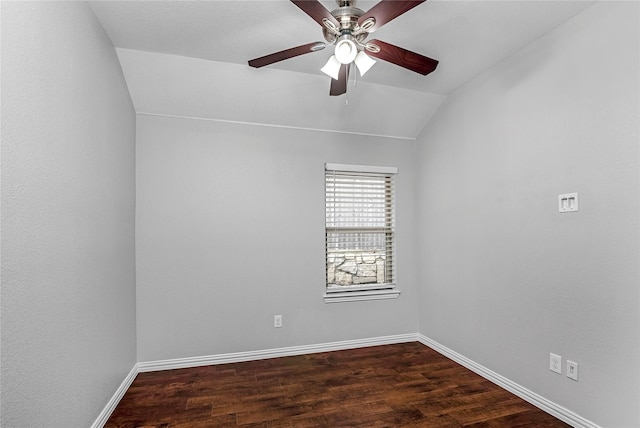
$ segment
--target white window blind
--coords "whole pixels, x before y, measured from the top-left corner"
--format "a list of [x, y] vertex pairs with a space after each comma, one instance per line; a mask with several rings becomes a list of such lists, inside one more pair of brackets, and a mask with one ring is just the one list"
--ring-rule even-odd
[[326, 225], [326, 274], [327, 292], [394, 288], [394, 235], [395, 231], [394, 180], [397, 168], [383, 167], [369, 167], [354, 165], [326, 164], [325, 169]]

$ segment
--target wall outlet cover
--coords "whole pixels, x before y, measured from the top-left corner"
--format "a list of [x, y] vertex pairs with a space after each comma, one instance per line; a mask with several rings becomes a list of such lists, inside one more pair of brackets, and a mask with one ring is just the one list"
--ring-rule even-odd
[[282, 326], [282, 315], [274, 315], [274, 327], [277, 328], [281, 328]]
[[550, 370], [559, 374], [563, 373], [562, 372], [562, 357], [558, 355], [551, 353], [550, 352], [550, 357], [549, 368]]

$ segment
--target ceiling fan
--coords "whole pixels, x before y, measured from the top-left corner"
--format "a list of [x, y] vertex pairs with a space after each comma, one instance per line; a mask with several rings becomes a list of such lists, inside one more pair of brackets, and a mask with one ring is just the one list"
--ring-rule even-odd
[[369, 35], [390, 21], [427, 0], [408, 1], [398, 0], [382, 0], [365, 13], [355, 6], [355, 0], [336, 0], [338, 8], [330, 12], [317, 0], [290, 0], [319, 24], [322, 28], [325, 42], [314, 42], [284, 50], [248, 61], [249, 66], [258, 68], [297, 56], [321, 50], [330, 45], [335, 45], [334, 54], [321, 70], [326, 74], [332, 77], [330, 91], [330, 95], [335, 96], [346, 93], [350, 65], [355, 63], [362, 76], [376, 63], [371, 57], [386, 61], [426, 76], [436, 69], [439, 61], [379, 40], [365, 41]]

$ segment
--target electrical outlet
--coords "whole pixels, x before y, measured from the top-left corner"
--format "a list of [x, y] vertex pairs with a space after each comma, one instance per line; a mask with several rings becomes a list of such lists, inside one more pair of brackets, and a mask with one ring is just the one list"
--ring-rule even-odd
[[567, 361], [567, 365], [566, 369], [567, 377], [568, 377], [576, 381], [578, 381], [578, 364], [575, 362], [568, 360]]
[[550, 354], [550, 362], [549, 369], [554, 372], [561, 374], [562, 372], [561, 364], [562, 358], [561, 356], [551, 353]]
[[274, 315], [274, 327], [277, 328], [281, 328], [282, 326], [282, 315]]

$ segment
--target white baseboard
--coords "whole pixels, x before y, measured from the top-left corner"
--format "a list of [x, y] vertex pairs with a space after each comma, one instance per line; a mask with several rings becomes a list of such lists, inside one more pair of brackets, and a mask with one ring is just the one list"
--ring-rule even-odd
[[102, 428], [133, 381], [138, 373], [145, 372], [183, 368], [248, 361], [272, 358], [349, 349], [372, 346], [418, 341], [416, 333], [405, 334], [326, 343], [255, 351], [221, 354], [205, 356], [143, 362], [136, 364], [117, 390], [90, 428]]
[[136, 363], [129, 373], [120, 385], [101, 413], [91, 426], [91, 428], [102, 428], [105, 424], [128, 389], [139, 372], [138, 368]]
[[421, 334], [417, 334], [418, 341], [474, 372], [486, 379], [505, 389], [553, 416], [576, 428], [600, 428], [598, 425], [559, 405], [494, 372], [435, 341]]
[[208, 365], [223, 364], [281, 357], [349, 349], [353, 349], [362, 347], [418, 341], [416, 333], [378, 337], [308, 345], [263, 350], [232, 353], [164, 360], [141, 362], [137, 364], [139, 372], [143, 372], [193, 367]]
[[96, 420], [91, 428], [102, 428], [126, 391], [133, 381], [138, 373], [145, 372], [240, 362], [264, 359], [359, 348], [364, 347], [417, 341], [458, 363], [546, 412], [576, 428], [601, 428], [596, 424], [498, 374], [419, 333], [405, 334], [334, 342], [281, 348], [193, 357], [142, 362], [137, 363], [122, 383], [112, 398]]

